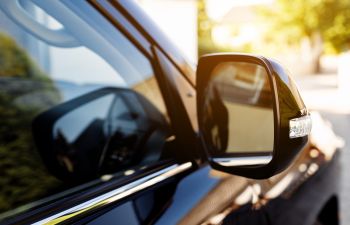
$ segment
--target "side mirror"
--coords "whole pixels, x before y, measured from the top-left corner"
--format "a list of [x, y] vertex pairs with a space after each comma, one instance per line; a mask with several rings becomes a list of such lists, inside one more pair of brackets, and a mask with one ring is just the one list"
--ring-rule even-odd
[[213, 54], [200, 58], [197, 71], [197, 98], [198, 120], [204, 151], [211, 166], [215, 169], [229, 173], [256, 179], [268, 178], [286, 168], [305, 145], [308, 140], [308, 135], [311, 130], [311, 119], [294, 82], [287, 71], [277, 62], [263, 57], [245, 54]]

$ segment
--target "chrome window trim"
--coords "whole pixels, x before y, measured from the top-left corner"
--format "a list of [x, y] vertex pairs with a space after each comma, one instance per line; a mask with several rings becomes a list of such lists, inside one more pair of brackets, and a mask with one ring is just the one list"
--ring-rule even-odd
[[36, 225], [43, 224], [57, 224], [83, 214], [89, 212], [96, 210], [102, 207], [115, 202], [154, 185], [171, 177], [181, 173], [191, 168], [193, 164], [190, 162], [180, 164], [175, 164], [156, 172], [141, 178], [123, 186], [99, 196], [58, 213], [55, 214], [34, 223], [32, 223]]
[[270, 155], [266, 156], [247, 156], [243, 157], [225, 158], [214, 158], [213, 161], [218, 164], [222, 166], [242, 166], [261, 165], [265, 165], [269, 163], [272, 159], [272, 156]]

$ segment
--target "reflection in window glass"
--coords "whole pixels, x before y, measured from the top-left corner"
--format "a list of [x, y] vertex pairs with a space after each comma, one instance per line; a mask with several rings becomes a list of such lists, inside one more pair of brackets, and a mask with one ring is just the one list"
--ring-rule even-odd
[[[37, 39], [9, 20], [4, 14], [0, 12], [0, 172], [0, 220], [16, 212], [5, 212], [30, 203], [27, 207], [22, 207], [18, 211], [27, 210], [38, 204], [33, 202], [63, 191], [108, 173], [114, 173], [128, 168], [152, 163], [161, 159], [165, 140], [170, 134], [169, 121], [161, 94], [150, 62], [131, 42], [115, 29], [110, 32], [122, 61], [116, 63], [112, 66], [88, 47], [68, 48], [63, 49], [51, 46]], [[56, 168], [76, 179], [65, 179], [59, 176], [60, 171], [51, 171], [50, 164]], [[39, 12], [28, 5], [28, 12], [43, 19]], [[31, 133], [35, 125], [40, 125], [38, 134]], [[51, 161], [47, 162], [48, 154], [52, 154]], [[84, 173], [86, 177], [78, 177]], [[155, 148], [154, 143], [159, 143]], [[49, 139], [43, 139], [49, 135]]]

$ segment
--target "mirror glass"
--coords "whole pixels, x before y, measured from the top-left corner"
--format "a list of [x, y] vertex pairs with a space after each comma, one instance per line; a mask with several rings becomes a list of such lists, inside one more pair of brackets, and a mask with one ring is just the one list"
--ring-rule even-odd
[[267, 72], [264, 66], [258, 64], [247, 62], [224, 62], [216, 65], [211, 72], [210, 79], [205, 91], [204, 110], [203, 115], [204, 134], [207, 140], [210, 144], [209, 149], [210, 153], [216, 156], [226, 156], [230, 154], [242, 153], [261, 154], [266, 153], [271, 155], [273, 151], [274, 141], [274, 116], [273, 95]]

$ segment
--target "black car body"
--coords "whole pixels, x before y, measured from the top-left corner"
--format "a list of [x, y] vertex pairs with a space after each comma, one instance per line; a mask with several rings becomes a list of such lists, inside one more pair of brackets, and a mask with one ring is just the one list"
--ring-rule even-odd
[[[66, 80], [51, 81], [35, 75], [22, 76], [18, 71], [12, 77], [0, 71], [1, 123], [1, 168], [0, 177], [2, 186], [0, 219], [2, 224], [154, 224], [316, 224], [338, 224], [338, 154], [339, 141], [330, 127], [317, 113], [313, 113], [313, 132], [308, 143], [289, 167], [283, 172], [268, 179], [254, 180], [213, 170], [205, 159], [198, 136], [196, 97], [195, 68], [188, 63], [181, 54], [136, 4], [130, 1], [95, 0], [83, 1], [58, 1], [52, 6], [32, 0], [64, 25], [71, 20], [72, 26], [67, 28], [72, 33], [76, 29], [81, 29], [82, 42], [105, 44], [89, 48], [111, 65], [121, 68], [128, 63], [140, 72], [144, 66], [153, 73], [154, 78], [150, 87], [159, 86], [159, 93], [145, 97], [144, 86], [129, 88], [109, 86], [101, 82], [94, 85], [74, 85]], [[17, 26], [7, 18], [0, 22], [1, 30], [13, 36], [20, 35]], [[126, 58], [106, 55], [107, 49], [115, 46], [122, 46], [119, 53]], [[45, 50], [41, 43], [23, 35], [23, 40], [32, 43], [33, 48]], [[76, 47], [73, 39], [64, 43], [59, 41], [52, 45], [58, 46], [60, 42], [65, 48]], [[83, 130], [79, 135], [70, 133], [74, 128]], [[29, 33], [41, 41], [43, 37], [25, 29]], [[26, 155], [22, 159], [19, 155], [8, 156], [17, 151]], [[154, 104], [155, 99], [162, 99], [164, 106]], [[27, 151], [29, 144], [34, 146], [35, 154]], [[14, 140], [30, 136], [17, 145]], [[115, 126], [115, 121], [123, 121], [122, 127]], [[30, 12], [31, 7], [25, 4], [21, 6]], [[133, 70], [122, 69], [121, 73], [129, 73]], [[82, 28], [77, 28], [78, 20], [82, 21]], [[23, 55], [16, 60], [29, 60]], [[101, 114], [91, 113], [106, 108]], [[22, 109], [29, 104], [36, 107]], [[96, 70], [93, 74], [98, 77], [100, 71]], [[0, 18], [6, 18], [4, 13]], [[3, 43], [9, 39], [3, 38]]]

